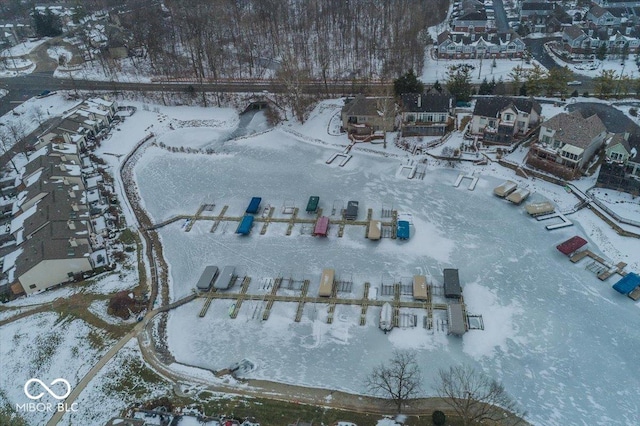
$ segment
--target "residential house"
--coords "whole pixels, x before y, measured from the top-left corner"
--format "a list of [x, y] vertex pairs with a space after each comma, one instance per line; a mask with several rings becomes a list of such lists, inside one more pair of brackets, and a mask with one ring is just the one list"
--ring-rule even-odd
[[488, 19], [484, 4], [482, 2], [475, 0], [463, 0], [461, 9], [453, 19], [452, 22], [452, 27], [453, 31], [470, 32], [468, 33], [479, 32], [486, 32], [495, 29]]
[[511, 144], [516, 138], [526, 134], [539, 123], [541, 115], [541, 105], [532, 98], [490, 96], [492, 97], [479, 97], [476, 101], [470, 126], [470, 133], [482, 137], [484, 143], [495, 144]]
[[402, 136], [440, 136], [445, 134], [449, 126], [449, 128], [454, 124], [453, 111], [455, 104], [454, 97], [450, 95], [437, 93], [421, 94], [410, 93], [401, 95], [401, 128]]
[[436, 48], [438, 57], [444, 59], [485, 58], [518, 58], [522, 57], [526, 49], [525, 45], [518, 34], [511, 29], [508, 33], [460, 33], [445, 31], [438, 35]]
[[636, 195], [640, 195], [640, 135], [626, 133], [624, 134], [615, 134], [609, 142], [605, 151], [605, 156], [606, 160], [601, 166], [596, 186], [628, 192]]
[[593, 55], [601, 45], [606, 46], [608, 55], [622, 55], [625, 50], [629, 54], [633, 54], [640, 51], [640, 32], [636, 26], [598, 26], [591, 23], [584, 29], [575, 25], [564, 27], [562, 39], [563, 49], [569, 54], [575, 58], [579, 58], [585, 55]]
[[551, 16], [556, 8], [556, 3], [544, 1], [526, 0], [521, 4], [519, 15], [520, 17], [520, 21], [525, 21], [530, 20], [534, 17], [541, 18], [539, 17]]
[[595, 114], [584, 119], [578, 110], [571, 113], [561, 113], [542, 123], [537, 142], [532, 145], [527, 157], [527, 163], [534, 167], [545, 170], [566, 179], [576, 178], [603, 144], [607, 135], [607, 130], [600, 118]]
[[594, 3], [589, 10], [586, 15], [586, 20], [590, 21], [599, 27], [602, 26], [619, 26], [621, 23], [621, 18], [616, 16], [606, 9]]
[[65, 144], [72, 144], [79, 148], [85, 146], [87, 139], [85, 133], [70, 133], [64, 130], [59, 128], [51, 130], [52, 131], [38, 137], [38, 141], [35, 147], [37, 149], [51, 144], [51, 146]]
[[341, 112], [342, 127], [348, 134], [365, 135], [369, 135], [379, 131], [392, 131], [395, 127], [396, 106], [392, 97], [366, 97], [363, 95], [359, 95], [354, 98], [350, 98], [346, 100]]

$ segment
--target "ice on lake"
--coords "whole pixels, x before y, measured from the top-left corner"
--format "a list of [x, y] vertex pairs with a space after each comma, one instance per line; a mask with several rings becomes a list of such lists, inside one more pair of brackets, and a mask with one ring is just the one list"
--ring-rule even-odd
[[361, 298], [365, 280], [377, 285], [423, 273], [441, 282], [443, 268], [458, 267], [469, 312], [483, 315], [485, 331], [471, 330], [461, 339], [421, 328], [423, 312], [417, 311], [419, 328], [397, 329], [386, 335], [376, 328], [378, 308], [369, 308], [366, 327], [358, 326], [360, 307], [337, 305], [333, 324], [326, 324], [327, 305], [306, 305], [301, 323], [294, 323], [296, 304], [276, 303], [267, 322], [260, 321], [260, 302], [244, 302], [236, 320], [227, 315], [232, 301], [214, 301], [205, 318], [197, 317], [203, 301], [199, 299], [172, 312], [169, 323], [169, 347], [179, 362], [218, 370], [246, 358], [257, 365], [249, 377], [364, 393], [363, 378], [397, 348], [416, 350], [423, 369], [425, 394], [433, 394], [431, 386], [438, 368], [466, 362], [504, 382], [506, 388], [530, 414], [529, 420], [540, 425], [592, 424], [639, 424], [640, 371], [637, 367], [640, 351], [640, 325], [638, 305], [611, 289], [612, 282], [601, 282], [581, 264], [573, 264], [555, 249], [556, 244], [576, 234], [585, 236], [579, 226], [550, 232], [525, 214], [524, 209], [492, 196], [492, 189], [502, 181], [482, 175], [475, 191], [452, 187], [459, 171], [428, 168], [424, 181], [395, 177], [401, 160], [358, 154], [343, 168], [323, 163], [334, 151], [295, 140], [287, 133], [276, 130], [237, 142], [224, 142], [221, 154], [208, 156], [172, 153], [155, 148], [148, 149], [134, 170], [144, 204], [155, 222], [180, 214], [193, 214], [202, 203], [216, 203], [215, 211], [228, 204], [228, 214], [241, 216], [252, 195], [275, 207], [277, 216], [285, 200], [293, 200], [303, 213], [309, 195], [320, 195], [320, 206], [328, 215], [334, 202], [360, 201], [359, 219], [365, 219], [367, 207], [378, 217], [383, 203], [413, 216], [412, 238], [407, 242], [385, 239], [375, 243], [365, 239], [363, 227], [347, 227], [344, 238], [338, 238], [334, 226], [325, 240], [301, 234], [298, 224], [290, 237], [285, 235], [286, 225], [270, 224], [266, 235], [259, 235], [260, 223], [247, 238], [234, 235], [236, 223], [222, 224], [215, 233], [210, 233], [211, 221], [198, 221], [188, 234], [179, 221], [160, 230], [165, 255], [170, 265], [174, 300], [190, 294], [205, 265], [234, 265], [253, 278], [249, 293], [267, 293], [267, 280], [279, 276], [311, 279], [309, 294], [315, 295], [322, 268], [334, 268], [338, 276], [355, 281], [350, 297]]

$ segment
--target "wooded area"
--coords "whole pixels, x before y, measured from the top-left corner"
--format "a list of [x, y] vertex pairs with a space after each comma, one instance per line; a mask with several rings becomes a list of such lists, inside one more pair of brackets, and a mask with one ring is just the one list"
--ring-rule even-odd
[[213, 1], [191, 0], [167, 0], [163, 5], [133, 0], [116, 15], [125, 32], [131, 34], [131, 47], [137, 48], [149, 61], [155, 74], [168, 77], [189, 76], [199, 79], [234, 78], [285, 78], [294, 74], [298, 78], [313, 78], [328, 81], [336, 79], [394, 78], [412, 68], [420, 73], [423, 67], [425, 47], [429, 40], [426, 28], [445, 19], [448, 1], [396, 0], [385, 1], [367, 0], [324, 1], [320, 0], [221, 0]]

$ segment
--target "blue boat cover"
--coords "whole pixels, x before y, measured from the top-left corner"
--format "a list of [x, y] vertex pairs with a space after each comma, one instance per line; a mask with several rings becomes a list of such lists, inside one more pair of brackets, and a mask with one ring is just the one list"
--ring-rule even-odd
[[626, 295], [633, 291], [636, 287], [640, 285], [640, 276], [635, 273], [628, 273], [627, 275], [620, 279], [617, 283], [613, 285], [613, 289], [614, 289], [620, 293]]
[[397, 226], [397, 238], [402, 239], [409, 239], [410, 235], [409, 221], [398, 221]]

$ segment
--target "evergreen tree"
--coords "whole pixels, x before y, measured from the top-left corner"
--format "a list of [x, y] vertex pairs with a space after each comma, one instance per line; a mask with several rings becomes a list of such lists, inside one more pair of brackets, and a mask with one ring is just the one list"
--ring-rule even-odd
[[596, 55], [597, 59], [602, 60], [603, 60], [606, 58], [607, 52], [607, 47], [605, 43], [602, 43], [598, 48], [596, 51]]
[[394, 92], [397, 97], [405, 93], [423, 93], [424, 89], [424, 85], [417, 77], [412, 69], [404, 75], [394, 80]]
[[473, 88], [471, 84], [471, 72], [475, 67], [469, 64], [461, 64], [457, 65], [449, 66], [448, 76], [448, 80], [446, 84], [447, 90], [455, 97], [457, 101], [466, 102], [470, 100], [472, 94]]
[[32, 17], [34, 22], [34, 27], [37, 37], [55, 37], [62, 34], [62, 24], [60, 18], [52, 13], [50, 8], [47, 7], [44, 14], [34, 9], [32, 13]]

